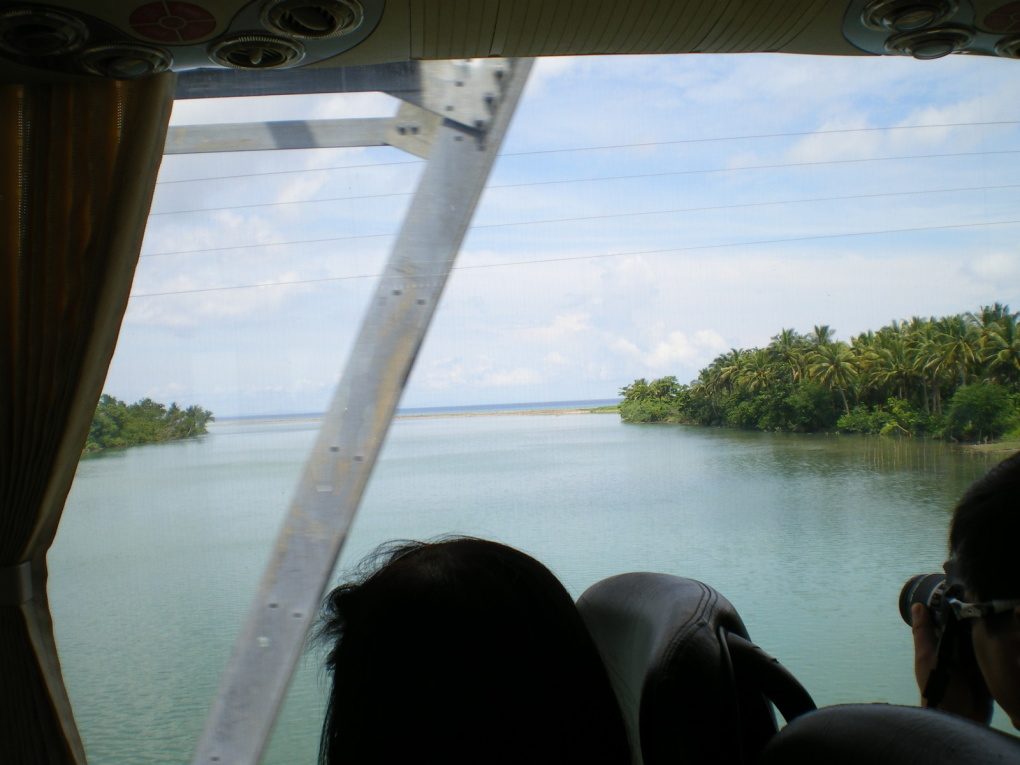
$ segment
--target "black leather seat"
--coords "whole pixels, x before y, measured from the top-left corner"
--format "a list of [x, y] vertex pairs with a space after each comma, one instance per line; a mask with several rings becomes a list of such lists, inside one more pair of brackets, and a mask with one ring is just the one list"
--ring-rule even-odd
[[772, 699], [787, 721], [814, 708], [814, 702], [790, 673], [749, 641], [747, 631], [733, 606], [714, 589], [700, 582], [664, 574], [630, 573], [608, 578], [590, 587], [578, 600], [578, 606], [604, 656], [645, 765], [678, 765], [682, 763], [752, 763], [778, 728], [768, 699]]
[[1020, 763], [1020, 739], [950, 714], [935, 710], [879, 704], [854, 704], [827, 707], [799, 717], [768, 742], [760, 760], [761, 765], [794, 765], [820, 763], [827, 765], [948, 765], [1007, 763]]

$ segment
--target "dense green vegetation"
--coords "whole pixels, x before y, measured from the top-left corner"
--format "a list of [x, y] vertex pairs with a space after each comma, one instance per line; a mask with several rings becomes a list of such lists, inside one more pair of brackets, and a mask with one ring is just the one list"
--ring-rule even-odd
[[174, 402], [168, 408], [164, 405], [147, 398], [130, 405], [104, 393], [99, 400], [84, 450], [89, 452], [112, 447], [120, 447], [182, 439], [207, 433], [206, 424], [214, 419], [212, 412], [195, 405], [182, 410]]
[[680, 384], [673, 375], [648, 382], [642, 378], [622, 389], [621, 418], [631, 422], [672, 422], [776, 431], [833, 431], [878, 434], [922, 435], [968, 441], [984, 441], [1020, 430], [1020, 314], [998, 303], [975, 312], [940, 318], [912, 318], [852, 337], [849, 343], [834, 340], [834, 330], [823, 324], [804, 336], [791, 329], [782, 329], [765, 348], [733, 349], [717, 358], [689, 385]]

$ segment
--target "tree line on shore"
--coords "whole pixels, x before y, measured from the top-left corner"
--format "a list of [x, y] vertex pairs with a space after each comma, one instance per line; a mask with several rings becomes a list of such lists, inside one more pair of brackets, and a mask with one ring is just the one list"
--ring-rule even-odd
[[846, 342], [835, 340], [833, 328], [820, 324], [804, 336], [792, 329], [782, 329], [765, 348], [733, 349], [719, 356], [689, 384], [680, 384], [673, 375], [650, 381], [639, 379], [621, 389], [620, 417], [629, 422], [669, 422], [776, 431], [920, 435], [970, 441], [986, 440], [1020, 432], [1020, 314], [997, 302], [974, 313], [896, 321], [878, 330], [863, 332]]
[[169, 407], [147, 398], [130, 405], [104, 393], [99, 400], [86, 442], [84, 452], [91, 452], [103, 449], [177, 440], [207, 433], [206, 424], [215, 419], [212, 412], [195, 405], [182, 409], [174, 402]]

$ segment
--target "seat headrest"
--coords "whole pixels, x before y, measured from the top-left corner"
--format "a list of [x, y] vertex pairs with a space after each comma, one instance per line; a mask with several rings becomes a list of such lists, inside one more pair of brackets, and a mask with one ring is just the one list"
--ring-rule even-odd
[[758, 690], [734, 681], [726, 639], [727, 632], [748, 639], [747, 631], [732, 604], [711, 587], [697, 581], [664, 574], [628, 572], [593, 584], [581, 597], [577, 604], [606, 660], [632, 733], [638, 732], [644, 765], [688, 763], [740, 763], [749, 755], [756, 754], [777, 729], [770, 705]]
[[936, 710], [880, 704], [852, 704], [826, 707], [799, 717], [788, 725], [768, 743], [759, 761], [761, 765], [789, 765], [823, 763], [827, 765], [901, 765], [907, 763], [930, 765], [959, 765], [963, 763], [1020, 763], [1020, 739], [954, 715]]

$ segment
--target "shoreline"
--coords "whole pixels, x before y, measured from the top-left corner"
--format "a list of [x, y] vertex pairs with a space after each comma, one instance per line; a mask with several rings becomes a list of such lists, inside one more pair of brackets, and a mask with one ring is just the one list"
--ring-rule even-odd
[[487, 411], [469, 412], [430, 413], [410, 414], [394, 414], [394, 419], [437, 418], [442, 417], [470, 417], [493, 416], [552, 416], [597, 413], [594, 409], [581, 408], [573, 409], [550, 409]]
[[966, 450], [978, 452], [1015, 452], [1020, 451], [1020, 439], [1014, 438], [1010, 438], [992, 442], [975, 444], [959, 444]]
[[[516, 410], [505, 410], [458, 412], [417, 413], [413, 414], [395, 414], [392, 419], [454, 418], [497, 416], [550, 416], [592, 414], [617, 414], [617, 409], [601, 411], [599, 407], [587, 408]], [[233, 419], [227, 418], [210, 423], [213, 427], [220, 425], [311, 422], [321, 422], [325, 416], [315, 417], [284, 417], [280, 418], [268, 417], [257, 419]]]

